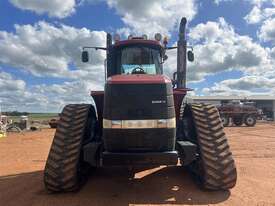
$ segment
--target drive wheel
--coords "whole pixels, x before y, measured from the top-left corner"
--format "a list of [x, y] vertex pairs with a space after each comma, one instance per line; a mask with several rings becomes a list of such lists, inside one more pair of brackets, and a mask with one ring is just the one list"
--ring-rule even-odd
[[189, 140], [197, 144], [199, 156], [197, 160], [192, 163], [188, 166], [190, 170], [197, 180], [202, 187], [202, 188], [210, 190], [226, 190], [231, 188], [235, 186], [237, 178], [237, 174], [235, 164], [226, 138], [218, 111], [215, 106], [211, 105], [201, 104], [193, 104], [187, 105], [186, 111], [183, 117], [184, 120], [185, 115], [193, 120], [192, 125], [189, 125], [189, 129], [193, 129], [193, 136], [185, 137]]
[[91, 168], [88, 164], [83, 161], [82, 147], [86, 143], [92, 140], [95, 135], [95, 126], [96, 120], [95, 111], [92, 105], [78, 104], [80, 105], [67, 105], [62, 111], [55, 135], [50, 150], [44, 172], [44, 182], [46, 189], [50, 192], [68, 192], [77, 190], [81, 184], [85, 182], [87, 176]]
[[237, 126], [241, 126], [243, 123], [243, 118], [241, 117], [237, 117], [233, 118], [233, 123]]
[[246, 117], [245, 115], [245, 120], [244, 121], [246, 126], [252, 127], [255, 126], [256, 122], [256, 120], [255, 116], [251, 115], [247, 115]]
[[230, 118], [226, 116], [222, 116], [220, 117], [221, 119], [222, 125], [225, 127], [229, 126], [230, 120]]

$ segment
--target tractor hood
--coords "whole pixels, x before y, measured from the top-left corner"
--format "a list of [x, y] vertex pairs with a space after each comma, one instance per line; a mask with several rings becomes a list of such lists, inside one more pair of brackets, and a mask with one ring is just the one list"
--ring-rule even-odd
[[[172, 84], [170, 79], [164, 75], [135, 74], [128, 75], [117, 75], [110, 77], [105, 85], [103, 120], [103, 136], [105, 149], [110, 152], [149, 151], [170, 151], [174, 150], [175, 144], [175, 134], [176, 130], [175, 125], [175, 110], [174, 105]], [[165, 122], [163, 126], [158, 127], [156, 121]], [[119, 124], [115, 129], [115, 123]]]

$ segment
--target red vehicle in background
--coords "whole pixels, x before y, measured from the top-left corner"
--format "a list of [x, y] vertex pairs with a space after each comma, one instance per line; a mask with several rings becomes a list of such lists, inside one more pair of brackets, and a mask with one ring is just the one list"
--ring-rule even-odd
[[262, 111], [256, 108], [255, 103], [253, 102], [243, 101], [245, 102], [237, 101], [231, 101], [231, 102], [220, 105], [218, 108], [221, 118], [224, 127], [230, 126], [229, 125], [231, 121], [235, 126], [240, 126], [244, 124], [247, 126], [252, 127], [256, 125], [257, 119], [260, 119], [262, 115]]

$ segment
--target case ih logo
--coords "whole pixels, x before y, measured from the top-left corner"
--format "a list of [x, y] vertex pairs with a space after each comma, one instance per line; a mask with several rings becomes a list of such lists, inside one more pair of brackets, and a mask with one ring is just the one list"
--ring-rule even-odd
[[152, 104], [165, 104], [166, 102], [166, 100], [152, 100]]

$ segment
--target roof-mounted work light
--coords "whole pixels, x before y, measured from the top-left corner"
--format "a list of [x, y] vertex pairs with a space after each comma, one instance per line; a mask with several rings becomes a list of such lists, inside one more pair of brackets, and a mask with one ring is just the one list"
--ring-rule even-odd
[[155, 40], [160, 41], [161, 41], [162, 37], [163, 36], [159, 33], [156, 33], [155, 36]]
[[114, 41], [116, 42], [120, 41], [120, 35], [119, 34], [115, 34], [114, 37]]

